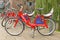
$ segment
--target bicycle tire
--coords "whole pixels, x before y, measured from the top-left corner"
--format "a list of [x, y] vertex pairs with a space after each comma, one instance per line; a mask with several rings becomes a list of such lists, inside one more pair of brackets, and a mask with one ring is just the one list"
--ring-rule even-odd
[[[38, 26], [37, 29], [38, 33], [44, 36], [48, 36], [52, 34], [53, 34], [54, 30], [55, 32], [56, 26], [55, 21], [52, 19], [46, 19], [52, 22], [53, 24], [53, 29], [51, 26], [49, 32], [50, 30], [50, 32], [46, 34], [45, 33], [41, 33], [42, 28], [39, 32]], [[46, 31], [46, 30], [45, 29], [45, 31]]]
[[[21, 31], [22, 32], [20, 32], [17, 34], [13, 34], [9, 32], [8, 31], [6, 25], [8, 24], [6, 24], [8, 21], [8, 20], [12, 19], [16, 19], [14, 18], [9, 18], [6, 22], [5, 24], [5, 29], [8, 34], [12, 36], [18, 36], [19, 35], [24, 31], [25, 27], [24, 23], [20, 20], [21, 24], [22, 22], [22, 27], [23, 27]], [[19, 25], [20, 25], [20, 24], [19, 23]], [[20, 31], [20, 30], [19, 29], [19, 31]]]
[[5, 27], [4, 20], [5, 22], [7, 18], [3, 18], [2, 23], [1, 21], [1, 26]]
[[[6, 10], [6, 14], [8, 12], [10, 11], [11, 13], [13, 11], [15, 14], [17, 10], [13, 8], [10, 9]], [[6, 19], [9, 17], [5, 17], [2, 21], [1, 24], [4, 28], [5, 27], [5, 23], [3, 26], [3, 24], [5, 20]], [[6, 16], [7, 14], [4, 15]]]

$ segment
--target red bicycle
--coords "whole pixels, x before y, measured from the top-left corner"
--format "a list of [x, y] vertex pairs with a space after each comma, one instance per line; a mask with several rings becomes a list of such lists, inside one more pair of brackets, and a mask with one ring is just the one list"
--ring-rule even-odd
[[[51, 35], [55, 30], [55, 22], [47, 16], [49, 14], [45, 15], [36, 15], [36, 18], [35, 18], [33, 23], [31, 23], [30, 16], [29, 18], [28, 14], [23, 14], [22, 9], [23, 11], [23, 6], [21, 6], [21, 8], [17, 15], [17, 17], [13, 18], [8, 18], [8, 19], [5, 24], [5, 29], [7, 33], [13, 36], [16, 36], [20, 34], [24, 31], [25, 27], [25, 23], [26, 24], [34, 31], [36, 30], [41, 34], [47, 36], [47, 35]], [[36, 10], [40, 10], [42, 9], [38, 9]], [[50, 13], [49, 16], [51, 16]], [[51, 13], [53, 10], [52, 8], [52, 10]], [[47, 20], [47, 18], [48, 18], [48, 19]], [[34, 32], [33, 33], [34, 35]]]

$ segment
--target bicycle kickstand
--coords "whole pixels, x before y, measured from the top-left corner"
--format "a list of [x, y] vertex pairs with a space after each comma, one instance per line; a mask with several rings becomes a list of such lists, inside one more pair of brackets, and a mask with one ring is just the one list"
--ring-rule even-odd
[[32, 29], [32, 38], [34, 38], [35, 34], [35, 29]]

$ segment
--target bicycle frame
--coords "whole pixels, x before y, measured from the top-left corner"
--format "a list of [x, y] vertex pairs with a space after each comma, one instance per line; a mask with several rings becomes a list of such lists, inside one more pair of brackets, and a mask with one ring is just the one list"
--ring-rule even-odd
[[[24, 15], [22, 11], [21, 11], [18, 13], [18, 17], [20, 17], [24, 23], [25, 22], [28, 26], [31, 26], [32, 29], [34, 29], [35, 27], [37, 27], [37, 26], [42, 26], [48, 28], [48, 26], [46, 22], [47, 20], [43, 19], [44, 16], [41, 16], [42, 19], [42, 18], [44, 23], [43, 24], [36, 24], [34, 19], [34, 23], [32, 23], [30, 22], [30, 18], [28, 17], [29, 18], [27, 21], [26, 18], [24, 17], [25, 14]], [[14, 27], [16, 27], [16, 24], [18, 23], [18, 19], [15, 21]], [[27, 16], [29, 16], [27, 15]], [[37, 16], [36, 16], [37, 17]]]

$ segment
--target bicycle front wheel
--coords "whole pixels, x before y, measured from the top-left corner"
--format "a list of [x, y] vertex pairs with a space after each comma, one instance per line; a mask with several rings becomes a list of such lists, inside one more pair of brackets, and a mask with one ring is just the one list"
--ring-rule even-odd
[[55, 30], [56, 28], [55, 22], [51, 19], [46, 19], [47, 21], [48, 28], [42, 27], [38, 27], [37, 29], [39, 33], [45, 36], [51, 35]]
[[10, 18], [6, 21], [5, 25], [5, 29], [7, 33], [13, 36], [17, 36], [22, 33], [24, 29], [25, 29], [24, 24], [22, 21], [18, 21], [18, 22], [14, 28], [14, 25], [16, 18]]

